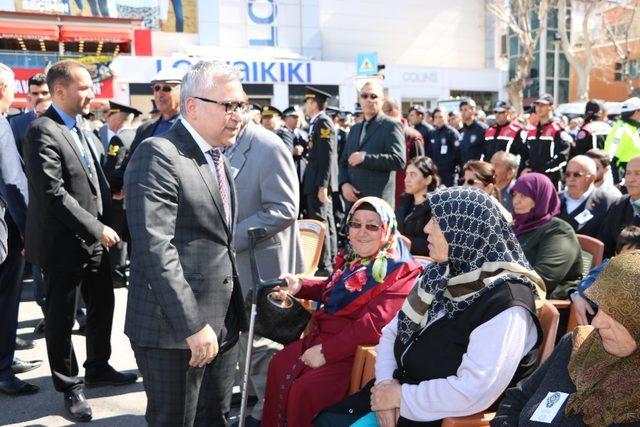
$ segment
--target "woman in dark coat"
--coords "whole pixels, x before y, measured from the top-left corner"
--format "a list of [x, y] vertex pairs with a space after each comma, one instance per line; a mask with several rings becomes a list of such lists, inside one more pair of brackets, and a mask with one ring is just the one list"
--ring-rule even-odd
[[429, 157], [421, 156], [415, 158], [408, 163], [404, 180], [405, 192], [400, 197], [396, 209], [396, 216], [398, 223], [398, 231], [411, 241], [410, 250], [413, 255], [429, 256], [427, 237], [424, 231], [424, 227], [431, 217], [430, 210], [426, 202], [427, 194], [434, 191], [438, 188], [440, 180], [437, 167]]
[[320, 302], [321, 306], [312, 316], [312, 331], [302, 339], [287, 346], [274, 356], [269, 366], [263, 416], [260, 424], [266, 427], [286, 425], [300, 427], [311, 426], [312, 419], [321, 409], [342, 399], [347, 395], [350, 381], [350, 374], [356, 349], [360, 345], [376, 345], [382, 329], [396, 314], [422, 269], [421, 265], [413, 259], [398, 234], [393, 210], [383, 199], [366, 197], [355, 202], [347, 218], [349, 245], [338, 255], [333, 275], [328, 280], [302, 279], [285, 274], [288, 284], [286, 291], [299, 297]]
[[560, 212], [560, 201], [554, 186], [547, 176], [537, 173], [527, 173], [519, 178], [512, 189], [514, 216], [514, 231], [529, 262], [535, 270], [544, 280], [549, 298], [558, 299], [567, 299], [570, 291], [576, 288], [583, 275], [582, 257], [579, 243], [574, 230], [568, 223], [557, 217]]

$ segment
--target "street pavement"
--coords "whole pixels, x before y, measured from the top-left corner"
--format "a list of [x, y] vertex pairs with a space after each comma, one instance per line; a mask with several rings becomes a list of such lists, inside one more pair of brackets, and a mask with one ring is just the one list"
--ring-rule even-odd
[[[35, 341], [36, 347], [30, 350], [19, 351], [15, 354], [23, 360], [44, 360], [42, 366], [18, 377], [40, 387], [40, 391], [33, 395], [13, 397], [0, 393], [0, 426], [40, 426], [53, 427], [75, 425], [64, 417], [65, 411], [62, 394], [55, 391], [51, 380], [44, 335], [33, 335], [33, 330], [43, 316], [41, 310], [33, 298], [33, 285], [30, 279], [23, 283], [22, 299], [19, 313], [18, 336]], [[93, 426], [116, 427], [145, 426], [144, 414], [146, 406], [146, 398], [143, 388], [142, 379], [134, 384], [116, 387], [85, 388], [85, 395], [93, 409], [93, 421], [82, 425]], [[127, 295], [127, 288], [115, 289], [115, 307], [111, 340], [112, 352], [110, 363], [116, 370], [128, 372], [138, 372], [133, 352], [129, 340], [124, 334], [124, 325]], [[84, 375], [83, 364], [86, 358], [85, 337], [77, 333], [77, 323], [75, 324], [73, 339], [74, 347], [80, 368], [80, 376]], [[230, 421], [237, 421], [238, 405], [232, 405]], [[239, 388], [237, 384], [234, 388], [235, 401], [239, 396]], [[238, 373], [235, 384], [241, 381]]]
[[[19, 314], [18, 335], [24, 338], [33, 339], [36, 345], [34, 349], [15, 352], [17, 356], [24, 360], [40, 359], [44, 361], [41, 367], [27, 373], [19, 375], [19, 377], [40, 387], [40, 391], [34, 395], [11, 397], [0, 393], [0, 426], [67, 426], [75, 424], [63, 416], [65, 412], [62, 394], [55, 391], [51, 380], [44, 335], [34, 335], [32, 331], [42, 317], [42, 312], [33, 299], [33, 284], [25, 280]], [[86, 388], [85, 394], [93, 410], [93, 421], [85, 425], [112, 427], [145, 425], [144, 414], [146, 406], [146, 401], [141, 378], [134, 384], [118, 387]], [[112, 338], [111, 336], [112, 354], [110, 362], [114, 368], [120, 371], [137, 372], [137, 365], [127, 337], [123, 334], [126, 304], [127, 289], [115, 289], [115, 305]], [[74, 346], [80, 368], [80, 376], [84, 375], [83, 363], [86, 357], [85, 337], [74, 332], [73, 338]]]

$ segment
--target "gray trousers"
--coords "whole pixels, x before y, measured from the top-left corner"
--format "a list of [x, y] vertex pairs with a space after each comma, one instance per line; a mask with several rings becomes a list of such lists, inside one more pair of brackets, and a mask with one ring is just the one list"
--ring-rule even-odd
[[[269, 364], [273, 355], [282, 349], [282, 345], [266, 338], [255, 335], [254, 337], [251, 367], [251, 372], [248, 383], [249, 395], [254, 395], [259, 399], [249, 414], [255, 419], [260, 420], [262, 416], [268, 370]], [[241, 372], [243, 376], [245, 363], [247, 344], [247, 334], [241, 334], [240, 339], [240, 359], [239, 363]]]

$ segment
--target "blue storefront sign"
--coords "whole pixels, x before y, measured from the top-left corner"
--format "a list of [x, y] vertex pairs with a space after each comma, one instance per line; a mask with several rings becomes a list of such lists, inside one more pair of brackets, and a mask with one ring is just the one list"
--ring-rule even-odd
[[[275, 83], [306, 84], [312, 82], [312, 68], [310, 62], [302, 61], [272, 62], [268, 61], [224, 61], [237, 68], [241, 74], [241, 81], [244, 83]], [[169, 66], [177, 68], [188, 68], [192, 66], [195, 61], [191, 61], [187, 59], [181, 59], [170, 63], [162, 60], [157, 60], [157, 66], [158, 72], [163, 66]]]

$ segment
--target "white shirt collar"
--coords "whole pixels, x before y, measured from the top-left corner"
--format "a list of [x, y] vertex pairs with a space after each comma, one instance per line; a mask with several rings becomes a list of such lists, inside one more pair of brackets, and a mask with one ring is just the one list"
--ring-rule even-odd
[[186, 129], [191, 135], [205, 156], [205, 158], [208, 151], [216, 147], [213, 147], [206, 142], [200, 135], [189, 123], [185, 118], [180, 116], [182, 123]]
[[587, 199], [591, 194], [595, 188], [596, 187], [592, 184], [589, 188], [581, 197], [577, 199], [573, 199], [567, 191], [565, 194], [567, 201], [570, 201], [578, 204], [578, 205]]

